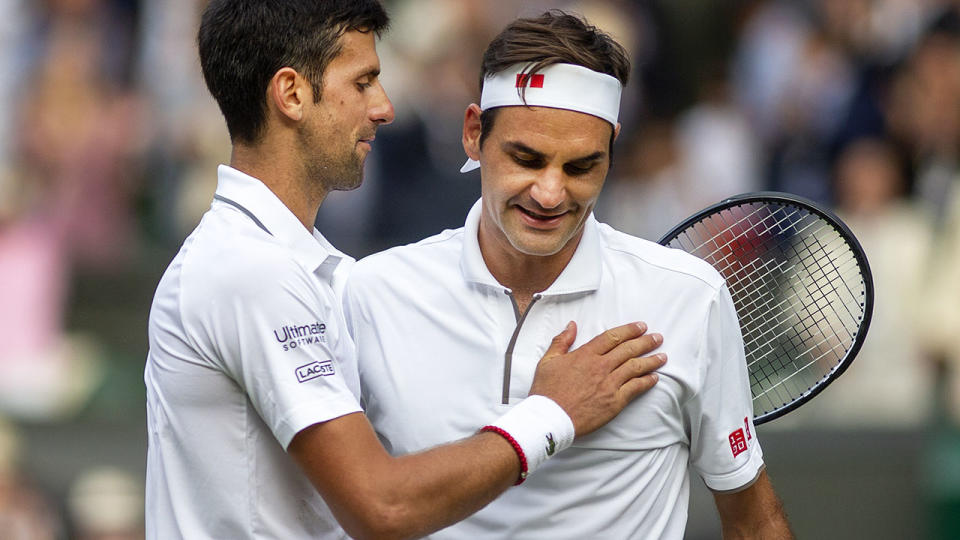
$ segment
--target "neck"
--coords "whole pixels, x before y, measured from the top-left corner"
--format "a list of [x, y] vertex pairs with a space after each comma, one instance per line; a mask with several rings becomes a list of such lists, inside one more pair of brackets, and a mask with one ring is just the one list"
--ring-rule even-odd
[[497, 282], [512, 290], [522, 312], [529, 303], [533, 295], [547, 289], [559, 276], [572, 258], [583, 234], [582, 230], [555, 254], [543, 256], [522, 253], [512, 246], [504, 235], [487, 234], [481, 223], [478, 233], [478, 239], [482, 256], [486, 265]]
[[302, 168], [297, 168], [298, 161], [285, 150], [282, 145], [265, 142], [255, 145], [234, 144], [231, 156], [230, 166], [261, 181], [271, 190], [308, 230], [312, 232], [317, 212], [327, 193], [318, 182], [311, 182]]

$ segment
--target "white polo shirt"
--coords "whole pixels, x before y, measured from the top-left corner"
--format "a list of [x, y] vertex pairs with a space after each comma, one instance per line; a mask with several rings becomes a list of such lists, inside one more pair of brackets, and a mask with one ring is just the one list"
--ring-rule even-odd
[[312, 235], [261, 181], [221, 165], [215, 201], [167, 269], [157, 289], [149, 318], [149, 351], [145, 371], [149, 441], [146, 492], [146, 532], [149, 539], [304, 538], [346, 538], [324, 502], [285, 450], [296, 433], [308, 426], [360, 410], [354, 345], [345, 329], [339, 293], [352, 260], [335, 250], [315, 229]]
[[607, 329], [633, 321], [643, 321], [665, 337], [661, 348], [669, 357], [656, 386], [631, 404], [612, 422], [546, 462], [541, 469], [467, 520], [436, 533], [433, 538], [495, 538], [568, 539], [682, 538], [686, 524], [689, 492], [688, 462], [713, 490], [731, 490], [751, 484], [763, 467], [761, 449], [754, 434], [750, 393], [738, 318], [723, 280], [708, 264], [685, 253], [620, 233], [590, 217], [577, 251], [556, 282], [533, 300], [525, 316], [517, 312], [510, 291], [497, 283], [484, 264], [477, 241], [479, 202], [468, 215], [465, 227], [365, 258], [353, 268], [344, 296], [346, 315], [357, 345], [364, 409], [382, 438], [394, 454], [408, 453], [469, 435], [504, 412], [503, 395], [513, 404], [527, 395], [537, 363], [551, 341], [571, 319], [580, 325], [575, 348]]

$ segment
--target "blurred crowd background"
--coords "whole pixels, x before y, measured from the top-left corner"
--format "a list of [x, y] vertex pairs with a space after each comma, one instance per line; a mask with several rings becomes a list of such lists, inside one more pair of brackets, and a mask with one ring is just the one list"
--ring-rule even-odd
[[[832, 207], [858, 235], [871, 262], [876, 284], [876, 306], [869, 339], [848, 373], [808, 406], [760, 430], [772, 476], [800, 538], [960, 538], [960, 78], [960, 0], [385, 0], [394, 22], [380, 44], [384, 84], [396, 107], [396, 122], [379, 132], [361, 189], [331, 195], [319, 213], [318, 226], [338, 247], [357, 257], [461, 225], [468, 208], [479, 195], [479, 173], [460, 175], [463, 108], [479, 98], [478, 59], [489, 40], [512, 18], [558, 7], [581, 13], [627, 46], [635, 65], [624, 98], [614, 164], [596, 215], [621, 230], [654, 240], [692, 212], [732, 194], [758, 190], [788, 191]], [[142, 538], [145, 417], [142, 377], [150, 299], [164, 267], [212, 200], [216, 164], [229, 161], [229, 142], [223, 122], [200, 77], [194, 37], [204, 0], [0, 0], [0, 539]], [[696, 492], [688, 538], [718, 537], [709, 497]]]

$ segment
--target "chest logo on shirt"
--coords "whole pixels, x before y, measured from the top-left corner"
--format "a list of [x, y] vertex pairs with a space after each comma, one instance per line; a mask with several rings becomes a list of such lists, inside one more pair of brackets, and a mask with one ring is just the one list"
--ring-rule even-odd
[[273, 330], [276, 340], [281, 344], [284, 351], [288, 351], [303, 346], [321, 343], [326, 343], [326, 325], [318, 321], [316, 322], [300, 325], [286, 325], [278, 329]]
[[322, 376], [329, 376], [334, 374], [335, 372], [334, 366], [330, 360], [323, 361], [316, 361], [296, 368], [296, 374], [298, 382], [302, 383]]

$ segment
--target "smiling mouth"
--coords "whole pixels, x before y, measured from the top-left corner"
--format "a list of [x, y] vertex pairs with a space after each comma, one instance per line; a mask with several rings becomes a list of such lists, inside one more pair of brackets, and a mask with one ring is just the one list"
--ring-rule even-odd
[[540, 221], [546, 222], [557, 219], [563, 216], [566, 212], [555, 214], [543, 214], [534, 212], [525, 208], [521, 206], [516, 207], [524, 214], [535, 220]]

